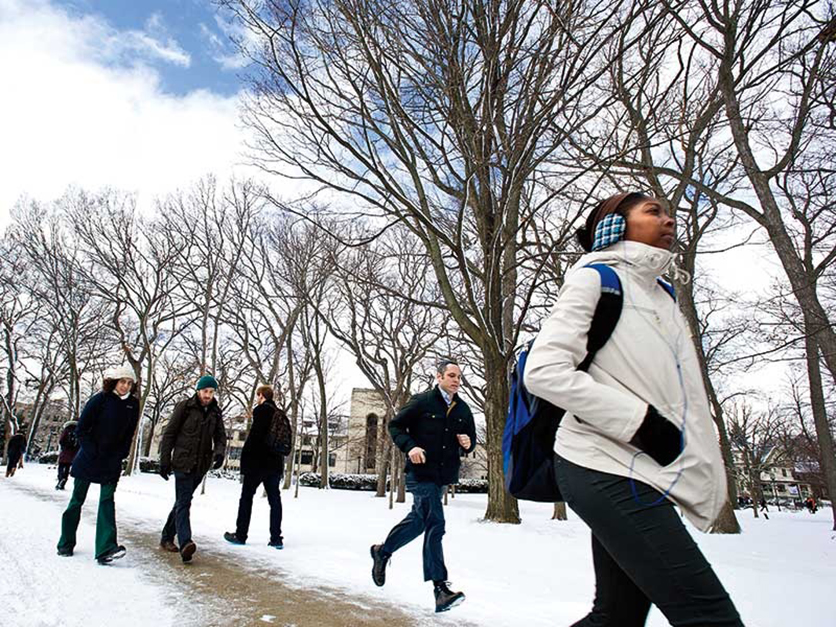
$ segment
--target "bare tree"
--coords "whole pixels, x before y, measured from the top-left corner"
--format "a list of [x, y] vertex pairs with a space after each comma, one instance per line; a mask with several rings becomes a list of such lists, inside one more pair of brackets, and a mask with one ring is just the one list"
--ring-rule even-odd
[[348, 219], [370, 215], [369, 228], [376, 232], [397, 221], [411, 230], [424, 246], [450, 316], [479, 349], [487, 384], [485, 406], [490, 484], [487, 520], [519, 522], [516, 502], [503, 490], [501, 442], [508, 396], [507, 368], [543, 262], [533, 263], [527, 273], [525, 245], [538, 223], [534, 218], [551, 196], [537, 175], [546, 158], [562, 146], [567, 136], [604, 106], [594, 86], [604, 70], [599, 54], [633, 16], [629, 4], [556, 4], [549, 2], [419, 1], [400, 3], [352, 0], [307, 3], [233, 0], [223, 3], [257, 42], [244, 48], [259, 69], [244, 119], [257, 136], [253, 146], [256, 163], [268, 172], [302, 178], [339, 196], [329, 211]]

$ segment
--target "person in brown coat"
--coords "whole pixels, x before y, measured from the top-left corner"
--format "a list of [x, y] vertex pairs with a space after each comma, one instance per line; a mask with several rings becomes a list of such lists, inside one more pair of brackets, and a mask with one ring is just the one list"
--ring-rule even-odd
[[[226, 443], [226, 434], [220, 408], [214, 395], [218, 385], [213, 376], [205, 375], [198, 380], [195, 395], [177, 404], [162, 436], [160, 451], [160, 474], [166, 481], [173, 470], [175, 481], [175, 503], [162, 530], [160, 546], [163, 550], [180, 553], [183, 563], [190, 562], [196, 550], [192, 537], [190, 522], [190, 507], [193, 494], [210, 468], [219, 469], [223, 463]], [[174, 544], [175, 531], [180, 547]]]

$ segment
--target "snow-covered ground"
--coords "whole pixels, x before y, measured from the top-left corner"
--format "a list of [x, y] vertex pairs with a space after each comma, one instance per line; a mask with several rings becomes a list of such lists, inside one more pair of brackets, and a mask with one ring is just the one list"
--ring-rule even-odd
[[[401, 608], [423, 625], [432, 615], [432, 589], [421, 580], [421, 541], [411, 543], [392, 558], [385, 588], [376, 588], [370, 579], [369, 545], [382, 541], [389, 529], [407, 513], [409, 502], [389, 511], [386, 500], [374, 498], [370, 493], [302, 488], [298, 500], [283, 492], [285, 551], [268, 548], [268, 507], [266, 499], [257, 499], [247, 547], [231, 546], [221, 538], [224, 531], [233, 530], [240, 487], [235, 481], [209, 479], [205, 495], [196, 494], [192, 509], [192, 527], [200, 561], [202, 548], [227, 557], [238, 568], [261, 572], [280, 571], [284, 582], [297, 590], [325, 588], [344, 592], [347, 598], [360, 598]], [[62, 505], [69, 499], [69, 488], [55, 501], [54, 468], [29, 464], [11, 480], [0, 478], [0, 563], [10, 568], [0, 592], [0, 625], [42, 626], [105, 624], [132, 625], [176, 623], [170, 598], [148, 571], [147, 547], [128, 546], [128, 556], [114, 566], [100, 567], [93, 561], [94, 517], [82, 521], [75, 558], [55, 557]], [[486, 495], [459, 495], [448, 504], [445, 555], [453, 587], [467, 593], [467, 601], [441, 620], [448, 625], [456, 621], [495, 626], [569, 625], [588, 611], [594, 586], [588, 529], [570, 512], [570, 522], [551, 522], [551, 506], [522, 503], [522, 526], [483, 523]], [[836, 580], [836, 539], [829, 510], [816, 514], [770, 512], [770, 520], [753, 519], [748, 511], [739, 516], [746, 532], [738, 536], [713, 536], [692, 532], [750, 627], [831, 627], [836, 621], [826, 608]], [[144, 529], [152, 546], [173, 501], [174, 485], [152, 474], [123, 478], [116, 493], [117, 519], [134, 529]], [[93, 486], [84, 510], [94, 513], [99, 491]], [[647, 624], [651, 627], [669, 624], [655, 608]], [[91, 589], [96, 597], [121, 600], [104, 608], [84, 592]]]

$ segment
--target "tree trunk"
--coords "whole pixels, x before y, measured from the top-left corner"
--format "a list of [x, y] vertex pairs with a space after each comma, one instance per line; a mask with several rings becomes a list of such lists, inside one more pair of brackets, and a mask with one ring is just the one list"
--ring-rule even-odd
[[405, 458], [403, 453], [394, 446], [392, 450], [396, 451], [396, 464], [398, 480], [396, 503], [404, 503], [406, 500], [405, 479], [404, 475], [405, 471]]
[[[698, 316], [694, 299], [692, 282], [685, 285], [679, 285], [678, 301], [679, 307], [689, 327], [697, 357], [703, 384], [711, 406], [712, 416], [718, 435], [719, 443], [726, 473], [727, 498], [722, 510], [713, 524], [711, 533], [724, 534], [739, 534], [741, 530], [732, 506], [737, 500], [734, 459], [725, 421], [723, 408], [710, 377], [707, 359], [702, 341]], [[688, 251], [684, 256], [684, 270], [693, 278], [695, 270], [695, 253]]]
[[393, 444], [388, 432], [388, 426], [390, 410], [388, 408], [381, 420], [381, 424], [378, 433], [378, 446], [377, 459], [378, 471], [376, 497], [385, 497], [386, 493], [386, 485], [387, 475], [390, 469], [390, 463], [392, 458], [391, 451]]
[[740, 533], [741, 529], [733, 508], [731, 499], [727, 499], [722, 508], [720, 513], [714, 523], [711, 529], [711, 533], [734, 534]]
[[807, 366], [810, 390], [812, 411], [815, 425], [820, 454], [819, 462], [830, 497], [832, 513], [834, 521], [833, 530], [836, 531], [836, 456], [834, 456], [834, 443], [828, 420], [823, 390], [817, 342], [813, 336], [808, 335], [805, 342]]
[[552, 520], [563, 521], [568, 520], [566, 503], [562, 501], [554, 503], [554, 509], [553, 513]]
[[488, 471], [488, 503], [485, 520], [496, 522], [519, 524], [520, 520], [517, 501], [504, 489], [503, 458], [501, 444], [505, 424], [509, 392], [506, 374], [506, 361], [498, 355], [491, 358], [486, 355], [485, 366], [486, 393], [485, 402], [485, 415], [487, 430], [487, 440], [486, 444]]

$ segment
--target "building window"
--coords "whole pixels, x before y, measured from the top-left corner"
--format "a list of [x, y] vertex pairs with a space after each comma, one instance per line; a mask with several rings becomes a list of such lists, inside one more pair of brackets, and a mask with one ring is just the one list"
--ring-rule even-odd
[[329, 456], [329, 467], [335, 467], [336, 465], [336, 454], [334, 453], [330, 453]]
[[367, 416], [366, 421], [365, 448], [365, 466], [367, 470], [375, 468], [376, 464], [377, 435], [378, 429], [378, 416], [372, 413]]
[[313, 462], [313, 452], [309, 450], [304, 450], [300, 452], [301, 454], [301, 458], [300, 463], [303, 465], [311, 465]]

